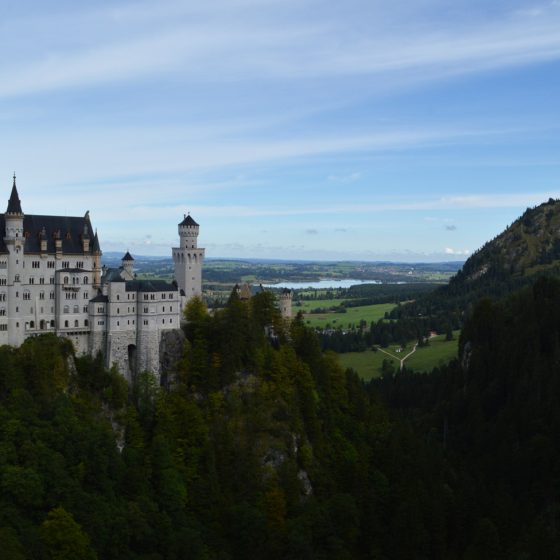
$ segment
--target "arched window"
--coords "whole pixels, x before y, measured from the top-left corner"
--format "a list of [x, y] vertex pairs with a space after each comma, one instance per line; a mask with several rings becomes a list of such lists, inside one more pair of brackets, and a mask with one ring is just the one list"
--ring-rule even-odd
[[30, 328], [35, 328], [35, 324], [34, 321], [30, 321]]
[[73, 313], [79, 313], [79, 307], [78, 305], [74, 305], [73, 309]]
[[75, 320], [74, 322], [74, 326], [77, 327], [79, 326], [79, 324], [78, 320]]
[[50, 323], [51, 328], [54, 328], [55, 326], [55, 321], [53, 320], [51, 320]]
[[63, 313], [67, 314], [68, 312], [69, 314], [69, 306], [67, 305], [65, 305], [63, 309]]
[[84, 322], [84, 326], [87, 327], [89, 326], [89, 322], [88, 319], [85, 319]]
[[67, 329], [69, 327], [69, 323], [67, 319], [66, 321], [65, 319], [64, 325]]
[[88, 284], [88, 277], [86, 276], [84, 276], [83, 280], [83, 284]]
[[68, 284], [69, 282], [69, 277], [67, 276], [65, 276], [63, 282], [64, 284]]

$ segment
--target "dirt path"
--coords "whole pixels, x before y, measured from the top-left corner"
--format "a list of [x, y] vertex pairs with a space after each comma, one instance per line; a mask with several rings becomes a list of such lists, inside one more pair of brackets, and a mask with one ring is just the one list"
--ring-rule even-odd
[[[412, 350], [405, 356], [402, 359], [379, 347], [377, 347], [378, 350], [382, 352], [400, 362], [400, 369], [401, 373], [404, 367], [404, 362], [411, 356], [415, 353], [418, 345], [418, 341], [414, 346]], [[436, 336], [438, 336], [434, 334], [432, 334], [427, 338], [432, 338]]]

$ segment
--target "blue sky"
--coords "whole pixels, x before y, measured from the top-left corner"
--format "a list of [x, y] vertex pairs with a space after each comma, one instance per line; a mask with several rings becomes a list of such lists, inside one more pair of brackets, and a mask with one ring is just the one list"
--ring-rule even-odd
[[322, 2], [314, 0], [208, 0], [204, 2], [22, 1], [2, 3], [0, 14], [0, 166], [7, 201], [15, 169], [24, 212], [80, 215], [89, 210], [104, 250], [129, 250], [135, 254], [168, 255], [177, 238], [176, 225], [188, 210], [201, 225], [200, 243], [211, 257], [245, 257], [427, 261], [463, 259], [519, 216], [526, 207], [560, 195], [560, 1], [415, 0]]

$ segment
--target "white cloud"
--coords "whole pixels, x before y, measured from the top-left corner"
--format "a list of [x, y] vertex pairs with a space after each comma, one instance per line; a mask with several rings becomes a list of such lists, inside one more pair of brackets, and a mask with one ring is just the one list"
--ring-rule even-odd
[[470, 250], [466, 249], [462, 250], [460, 250], [449, 248], [445, 248], [444, 253], [447, 255], [449, 255], [466, 256], [470, 254]]

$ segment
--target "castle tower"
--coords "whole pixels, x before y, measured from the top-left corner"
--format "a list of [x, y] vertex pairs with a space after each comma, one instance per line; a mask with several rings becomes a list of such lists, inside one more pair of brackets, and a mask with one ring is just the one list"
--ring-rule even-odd
[[101, 257], [102, 253], [100, 247], [97, 231], [96, 230], [93, 240], [91, 249], [93, 256], [93, 286], [95, 289], [99, 289], [101, 285], [101, 277], [102, 273], [101, 264]]
[[19, 308], [21, 304], [18, 297], [24, 280], [23, 273], [25, 237], [24, 232], [24, 216], [16, 185], [16, 177], [14, 172], [12, 189], [5, 215], [5, 232], [4, 241], [9, 254], [7, 266], [8, 306], [8, 320], [9, 344], [18, 345], [24, 341], [24, 321], [19, 318]]
[[122, 257], [121, 263], [123, 271], [123, 278], [126, 280], [134, 280], [134, 260], [128, 251], [127, 251], [123, 258]]
[[202, 268], [205, 252], [205, 248], [198, 248], [197, 244], [197, 240], [199, 232], [199, 226], [190, 215], [185, 215], [183, 221], [178, 224], [178, 230], [180, 241], [180, 247], [172, 249], [175, 271], [175, 278], [182, 297], [182, 306], [188, 302], [191, 297], [202, 295]]
[[291, 320], [292, 316], [292, 291], [288, 289], [283, 289], [280, 294], [279, 299], [279, 306], [281, 315], [283, 319], [287, 320]]

